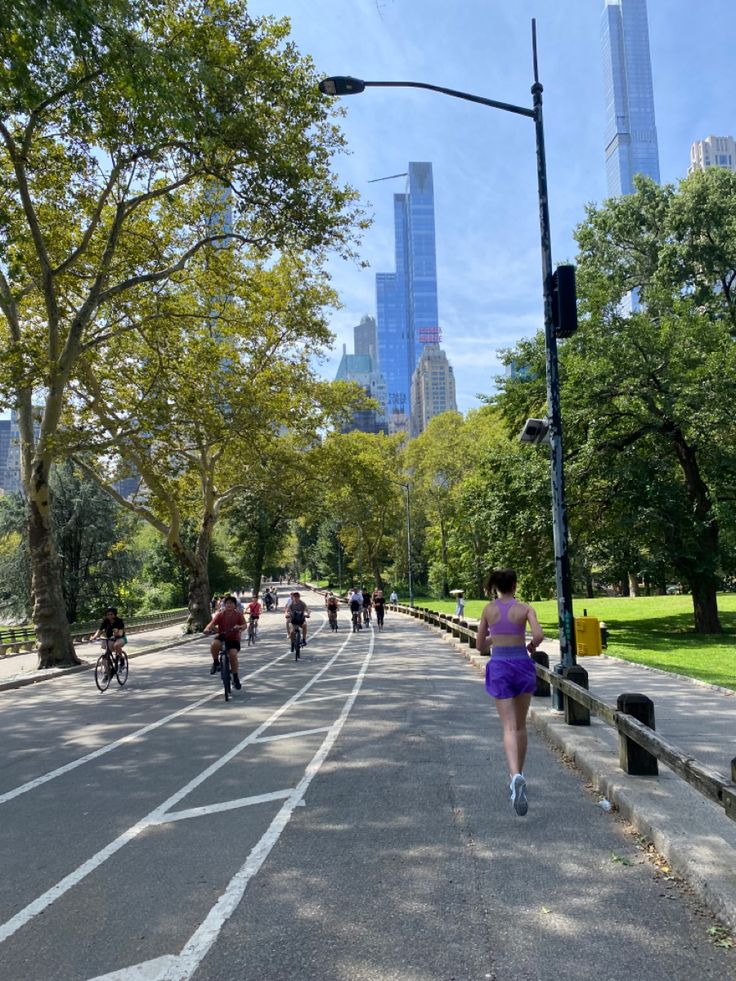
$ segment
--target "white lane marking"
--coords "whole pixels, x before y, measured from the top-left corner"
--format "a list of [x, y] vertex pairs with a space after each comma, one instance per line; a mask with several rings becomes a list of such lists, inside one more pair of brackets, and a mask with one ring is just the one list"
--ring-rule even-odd
[[137, 837], [141, 832], [153, 824], [159, 823], [159, 819], [169, 811], [171, 807], [185, 797], [254, 741], [297, 702], [302, 694], [311, 688], [339, 657], [345, 643], [306, 684], [267, 719], [240, 742], [165, 801], [74, 870], [0, 926], [0, 943], [7, 939], [96, 869], [126, 844]]
[[343, 691], [343, 693], [327, 695], [301, 699], [300, 704], [309, 704], [329, 700], [333, 700], [346, 697], [346, 695]]
[[287, 789], [198, 807], [180, 811], [168, 812], [156, 820], [152, 820], [148, 823], [159, 825], [181, 820], [185, 820], [196, 817], [204, 816], [229, 810], [239, 809], [257, 804], [270, 802], [287, 798], [292, 794], [294, 788]]
[[186, 943], [179, 956], [159, 977], [158, 981], [188, 981], [192, 976], [217, 939], [224, 925], [240, 903], [250, 881], [258, 872], [288, 823], [295, 807], [301, 804], [311, 782], [320, 769], [340, 733], [358, 695], [373, 653], [373, 635], [369, 648], [353, 688], [338, 718], [332, 725], [322, 744], [308, 765], [302, 778], [290, 797], [283, 805], [267, 830], [253, 849], [241, 868], [232, 879], [203, 922]]
[[296, 738], [329, 731], [329, 726], [307, 729], [271, 736], [260, 737], [256, 742], [263, 743]]
[[[83, 765], [143, 736], [161, 727], [180, 716], [192, 711], [214, 698], [221, 697], [221, 692], [218, 687], [218, 690], [175, 712], [159, 720], [101, 747], [96, 750], [0, 795], [0, 805], [7, 802]], [[244, 681], [248, 681], [286, 657], [288, 654], [283, 654], [268, 662], [244, 677]]]
[[354, 680], [358, 675], [354, 673], [353, 674], [341, 676], [332, 676], [327, 680], [330, 682], [337, 682], [341, 681]]
[[173, 955], [166, 955], [162, 957], [108, 973], [104, 975], [98, 976], [90, 981], [156, 981], [167, 968], [176, 962], [177, 958]]

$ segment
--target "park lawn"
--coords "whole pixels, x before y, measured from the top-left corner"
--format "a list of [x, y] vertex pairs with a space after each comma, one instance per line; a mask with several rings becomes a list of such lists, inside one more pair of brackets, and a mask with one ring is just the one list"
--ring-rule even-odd
[[[720, 620], [725, 633], [720, 636], [704, 636], [695, 634], [693, 626], [692, 597], [688, 595], [617, 598], [574, 599], [575, 616], [582, 616], [584, 610], [608, 624], [609, 635], [607, 653], [620, 658], [736, 690], [736, 593], [721, 593], [718, 598]], [[557, 638], [557, 605], [555, 600], [533, 603], [546, 636]], [[418, 597], [414, 604], [452, 614], [455, 610], [455, 600], [442, 601]], [[465, 616], [478, 619], [485, 604], [484, 601], [466, 601]]]

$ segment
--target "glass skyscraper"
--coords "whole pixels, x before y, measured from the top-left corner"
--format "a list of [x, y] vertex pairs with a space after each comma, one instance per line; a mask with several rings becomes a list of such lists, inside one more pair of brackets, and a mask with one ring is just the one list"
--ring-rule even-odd
[[606, 0], [603, 14], [602, 33], [604, 56], [606, 112], [606, 160], [608, 193], [612, 196], [634, 193], [633, 177], [637, 174], [648, 176], [658, 183], [660, 179], [657, 134], [656, 130], [646, 0]]
[[406, 193], [394, 195], [395, 272], [376, 274], [377, 326], [379, 365], [387, 384], [388, 409], [408, 413], [410, 406], [411, 380], [424, 343], [436, 342], [438, 338], [438, 309], [432, 164], [425, 162], [410, 162]]

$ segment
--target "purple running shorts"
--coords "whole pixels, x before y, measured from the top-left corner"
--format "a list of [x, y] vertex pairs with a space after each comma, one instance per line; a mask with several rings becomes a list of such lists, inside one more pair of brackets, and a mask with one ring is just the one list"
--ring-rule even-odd
[[524, 647], [502, 648], [503, 654], [497, 649], [492, 655], [486, 666], [486, 689], [490, 696], [501, 699], [511, 698], [526, 693], [533, 693], [536, 689], [536, 677], [535, 664]]

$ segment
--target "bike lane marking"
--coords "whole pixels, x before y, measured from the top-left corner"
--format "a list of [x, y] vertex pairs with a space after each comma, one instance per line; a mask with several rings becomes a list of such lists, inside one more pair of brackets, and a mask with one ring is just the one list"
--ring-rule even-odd
[[169, 809], [183, 799], [252, 743], [257, 742], [260, 736], [294, 705], [300, 701], [300, 696], [312, 687], [340, 656], [350, 640], [349, 635], [337, 652], [326, 663], [304, 686], [284, 703], [266, 720], [217, 760], [141, 819], [42, 894], [0, 926], [0, 944], [6, 940], [94, 871], [109, 858], [149, 827], [163, 823]]
[[[155, 722], [149, 724], [72, 761], [0, 795], [0, 805], [5, 803], [35, 789], [40, 786], [143, 736], [167, 724], [173, 720], [196, 709], [202, 705], [223, 695], [219, 689]], [[244, 677], [244, 681], [248, 681], [289, 656], [285, 652]]]

